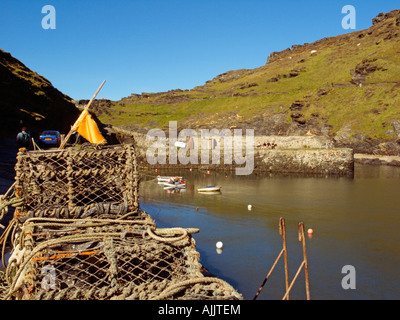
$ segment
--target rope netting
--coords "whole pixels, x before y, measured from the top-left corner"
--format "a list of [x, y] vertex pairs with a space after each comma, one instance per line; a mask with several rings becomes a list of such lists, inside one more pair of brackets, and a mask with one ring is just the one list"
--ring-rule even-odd
[[[136, 168], [133, 146], [116, 146], [98, 150], [73, 150], [43, 153], [33, 152], [19, 153], [16, 166], [17, 176], [15, 185], [16, 209], [14, 217], [2, 235], [3, 247], [3, 263], [7, 266], [0, 276], [1, 299], [55, 299], [76, 300], [145, 299], [220, 299], [229, 300], [244, 299], [230, 284], [216, 277], [205, 277], [193, 235], [200, 230], [192, 228], [158, 228], [149, 214], [139, 209], [138, 200], [139, 177]], [[11, 239], [11, 252], [7, 264], [4, 257], [7, 238]]]

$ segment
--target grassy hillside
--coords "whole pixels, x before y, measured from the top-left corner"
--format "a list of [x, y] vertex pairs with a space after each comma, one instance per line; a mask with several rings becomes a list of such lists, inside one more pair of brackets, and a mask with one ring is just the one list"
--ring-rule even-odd
[[178, 121], [178, 126], [188, 128], [229, 128], [233, 126], [240, 128], [254, 128], [258, 134], [275, 134], [284, 135], [313, 133], [317, 135], [326, 134], [336, 139], [336, 143], [348, 145], [366, 143], [376, 146], [380, 143], [398, 140], [400, 132], [400, 59], [400, 9], [373, 18], [373, 25], [368, 29], [335, 37], [325, 38], [311, 44], [295, 45], [281, 52], [275, 52], [270, 55], [265, 65], [255, 69], [230, 71], [216, 77], [205, 84], [189, 90], [172, 90], [168, 92], [134, 94], [115, 103], [109, 108], [97, 108], [96, 113], [103, 123], [139, 129], [145, 131], [151, 128], [166, 128], [171, 120]]

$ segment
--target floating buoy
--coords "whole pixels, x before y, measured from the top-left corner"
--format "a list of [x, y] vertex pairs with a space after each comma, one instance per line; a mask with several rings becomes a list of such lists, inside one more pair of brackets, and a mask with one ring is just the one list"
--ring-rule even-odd
[[309, 228], [307, 231], [308, 235], [312, 235], [314, 231], [312, 230], [314, 229]]
[[216, 248], [218, 249], [222, 249], [223, 247], [223, 243], [220, 241], [219, 240], [216, 244]]
[[248, 208], [249, 211], [252, 210], [252, 204], [251, 206], [249, 203]]

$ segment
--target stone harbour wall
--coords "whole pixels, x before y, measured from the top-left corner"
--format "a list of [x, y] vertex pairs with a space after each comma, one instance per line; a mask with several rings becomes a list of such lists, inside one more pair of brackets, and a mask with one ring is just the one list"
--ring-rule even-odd
[[353, 176], [354, 172], [354, 154], [352, 149], [342, 148], [344, 149], [286, 149], [264, 150], [257, 150], [255, 158], [255, 171], [275, 172], [296, 173], [316, 174], [327, 175], [334, 175]]
[[[354, 154], [352, 149], [344, 149], [286, 149], [264, 150], [256, 150], [254, 154], [254, 164], [251, 172], [282, 173], [311, 174], [320, 175], [325, 175], [354, 176]], [[245, 168], [247, 163], [238, 165], [234, 160], [229, 164], [224, 164], [223, 154], [220, 158], [219, 163], [211, 163], [212, 155], [209, 156], [209, 161], [205, 162], [201, 162], [200, 156], [196, 163], [190, 162], [184, 164], [179, 162], [170, 165], [168, 157], [165, 164], [149, 164], [145, 156], [145, 151], [141, 149], [140, 156], [138, 156], [139, 166], [143, 168], [174, 169], [172, 168], [185, 169], [214, 170], [233, 171], [239, 168]]]
[[[327, 137], [315, 136], [254, 136], [254, 157], [253, 172], [295, 173], [300, 174], [334, 175], [349, 176], [354, 176], [354, 154], [353, 149], [345, 148], [336, 149], [332, 147], [331, 141]], [[232, 160], [225, 165], [224, 155], [225, 137], [221, 136], [215, 138], [215, 141], [205, 144], [201, 144], [200, 137], [194, 138], [194, 149], [197, 153], [197, 160], [193, 161], [193, 157], [189, 162], [184, 164], [178, 160], [176, 163], [170, 163], [169, 154], [169, 143], [168, 138], [163, 142], [166, 147], [166, 163], [162, 164], [158, 163], [154, 164], [150, 164], [146, 157], [146, 153], [155, 141], [149, 141], [144, 134], [129, 131], [114, 127], [115, 132], [121, 132], [120, 143], [133, 143], [137, 154], [139, 165], [144, 168], [173, 169], [171, 168], [186, 169], [213, 170], [235, 171], [238, 168], [246, 167], [246, 163], [239, 164], [235, 161], [238, 150], [234, 150], [231, 154]], [[246, 150], [246, 140], [243, 135], [242, 144], [242, 148], [239, 152], [243, 159], [249, 154], [249, 150]], [[274, 149], [269, 149], [262, 147], [256, 147], [259, 142], [262, 144], [265, 142], [273, 142], [278, 146]], [[212, 163], [213, 156], [219, 152], [218, 161]], [[209, 154], [208, 159], [202, 161], [202, 156], [208, 152]], [[188, 151], [184, 148], [178, 148], [178, 153]]]

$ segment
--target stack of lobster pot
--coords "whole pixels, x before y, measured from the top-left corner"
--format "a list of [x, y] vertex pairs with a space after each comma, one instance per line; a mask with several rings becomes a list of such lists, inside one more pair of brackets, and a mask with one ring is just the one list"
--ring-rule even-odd
[[58, 299], [69, 300], [156, 299], [242, 299], [241, 295], [226, 282], [215, 277], [206, 277], [192, 235], [200, 230], [192, 228], [158, 228], [151, 216], [139, 208], [139, 175], [134, 147], [130, 145], [116, 145], [97, 148], [69, 149], [50, 151], [20, 151], [17, 156], [15, 186], [15, 195], [20, 205], [15, 209], [14, 218], [5, 232], [11, 240], [12, 250], [5, 272], [7, 286], [3, 293], [3, 299]]

